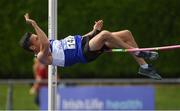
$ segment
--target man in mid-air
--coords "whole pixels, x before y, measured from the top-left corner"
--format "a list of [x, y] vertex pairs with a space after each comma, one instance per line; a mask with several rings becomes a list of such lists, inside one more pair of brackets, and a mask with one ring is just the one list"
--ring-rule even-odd
[[[134, 39], [134, 38], [131, 32], [127, 30], [120, 31], [116, 32], [110, 32], [106, 30], [102, 30], [103, 25], [103, 21], [102, 20], [96, 21], [92, 31], [87, 34], [83, 36], [80, 35], [70, 36], [60, 40], [48, 40], [47, 36], [37, 24], [34, 20], [30, 19], [28, 14], [25, 14], [25, 19], [28, 24], [32, 25], [32, 26], [35, 30], [36, 34], [27, 32], [21, 39], [20, 43], [22, 47], [26, 50], [33, 52], [37, 57], [38, 60], [42, 63], [48, 65], [52, 65], [56, 66], [67, 67], [77, 63], [86, 63], [90, 62], [94, 60], [100, 55], [102, 54], [104, 50], [107, 50], [115, 48], [122, 48], [127, 49], [138, 48], [138, 46]], [[158, 58], [158, 54], [157, 52], [149, 51], [136, 51], [138, 52], [134, 52], [130, 53], [134, 58], [140, 66], [139, 71], [138, 73], [145, 76], [155, 79], [161, 79], [161, 77], [151, 65], [147, 64], [147, 63], [144, 59], [154, 60]]]

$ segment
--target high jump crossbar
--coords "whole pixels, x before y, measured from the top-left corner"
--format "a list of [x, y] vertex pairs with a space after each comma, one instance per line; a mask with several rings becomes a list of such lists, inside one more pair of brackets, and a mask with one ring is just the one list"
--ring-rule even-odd
[[170, 46], [166, 46], [158, 47], [144, 48], [139, 48], [125, 49], [114, 49], [106, 50], [103, 52], [130, 52], [143, 51], [155, 51], [162, 50], [166, 50], [179, 49], [180, 47], [180, 45], [172, 45]]
[[[53, 111], [57, 110], [57, 67], [50, 65], [48, 67], [48, 111]], [[57, 0], [48, 0], [48, 33], [49, 39], [57, 39]]]

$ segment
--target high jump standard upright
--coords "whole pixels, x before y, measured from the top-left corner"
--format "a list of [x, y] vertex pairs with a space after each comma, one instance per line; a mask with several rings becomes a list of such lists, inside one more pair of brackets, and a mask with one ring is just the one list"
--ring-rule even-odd
[[[50, 65], [49, 64], [48, 71], [48, 109], [49, 111], [56, 110], [57, 108], [57, 93], [56, 95], [57, 91], [57, 67]], [[57, 0], [48, 0], [48, 35], [49, 39], [57, 39]]]

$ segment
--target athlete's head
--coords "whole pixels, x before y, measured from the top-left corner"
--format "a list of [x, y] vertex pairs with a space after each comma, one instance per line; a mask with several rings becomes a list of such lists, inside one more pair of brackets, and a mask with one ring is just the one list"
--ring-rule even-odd
[[40, 45], [39, 40], [36, 34], [33, 34], [29, 32], [28, 32], [24, 34], [20, 41], [20, 43], [21, 47], [22, 47], [26, 50], [31, 52], [38, 53], [40, 50]]

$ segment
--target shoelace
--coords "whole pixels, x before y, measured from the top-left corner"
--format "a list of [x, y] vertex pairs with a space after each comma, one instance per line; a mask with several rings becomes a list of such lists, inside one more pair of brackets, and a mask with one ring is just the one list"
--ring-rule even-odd
[[151, 53], [147, 51], [148, 52], [140, 51], [140, 54], [139, 52], [138, 57], [150, 57], [151, 55]]
[[148, 64], [148, 69], [146, 70], [153, 71], [153, 73], [156, 73], [156, 71], [154, 67], [150, 64], [149, 66]]

